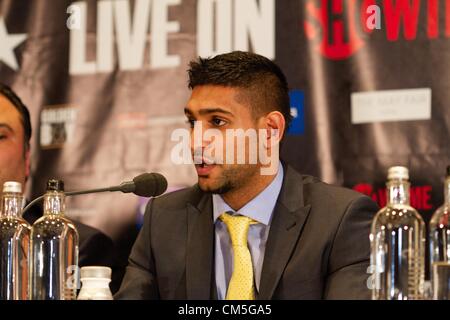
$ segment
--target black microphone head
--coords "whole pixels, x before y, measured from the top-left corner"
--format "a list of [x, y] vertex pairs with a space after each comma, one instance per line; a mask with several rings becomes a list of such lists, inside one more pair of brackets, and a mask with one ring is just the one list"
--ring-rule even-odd
[[134, 194], [145, 197], [149, 197], [158, 196], [165, 192], [167, 188], [167, 181], [163, 175], [156, 173], [144, 173], [134, 178], [133, 181], [135, 185], [135, 189]]

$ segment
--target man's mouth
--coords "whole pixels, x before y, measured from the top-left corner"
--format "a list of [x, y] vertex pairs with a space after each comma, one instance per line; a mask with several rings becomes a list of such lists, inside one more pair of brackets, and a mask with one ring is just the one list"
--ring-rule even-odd
[[201, 163], [201, 164], [196, 165], [200, 167], [203, 168], [204, 168], [208, 166], [209, 165], [205, 163]]
[[205, 176], [209, 175], [209, 174], [216, 165], [213, 163], [208, 163], [204, 161], [203, 161], [200, 163], [195, 165], [196, 170], [199, 177]]

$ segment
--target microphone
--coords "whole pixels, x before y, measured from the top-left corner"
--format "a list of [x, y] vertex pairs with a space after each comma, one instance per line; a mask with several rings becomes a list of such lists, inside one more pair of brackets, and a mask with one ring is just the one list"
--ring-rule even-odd
[[119, 191], [125, 193], [133, 193], [139, 196], [148, 197], [158, 196], [162, 194], [167, 188], [167, 181], [163, 175], [156, 173], [144, 173], [135, 177], [132, 181], [128, 181], [124, 182], [119, 185], [105, 188], [94, 189], [78, 191], [73, 191], [65, 192], [65, 196], [71, 196], [94, 193], [105, 192], [115, 192]]
[[[105, 188], [101, 188], [77, 191], [71, 191], [65, 192], [65, 196], [73, 196], [87, 194], [106, 192], [115, 192], [119, 191], [125, 193], [133, 193], [136, 195], [144, 197], [151, 197], [158, 196], [165, 192], [167, 188], [167, 181], [164, 176], [158, 173], [144, 173], [137, 176], [131, 181], [127, 181], [123, 182], [119, 185]], [[42, 195], [32, 201], [24, 208], [22, 213], [24, 213], [36, 203], [43, 199], [44, 195]]]

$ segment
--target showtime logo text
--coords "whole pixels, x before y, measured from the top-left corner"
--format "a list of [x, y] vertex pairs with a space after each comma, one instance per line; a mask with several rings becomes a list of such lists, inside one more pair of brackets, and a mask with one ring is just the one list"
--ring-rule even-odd
[[[385, 32], [386, 41], [395, 42], [401, 40], [412, 41], [416, 39], [419, 30], [425, 29], [426, 37], [433, 39], [440, 37], [450, 38], [450, 0], [307, 0], [306, 7], [306, 18], [304, 22], [304, 27], [307, 38], [312, 41], [317, 41], [317, 49], [321, 54], [329, 59], [336, 60], [347, 59], [364, 46], [368, 35], [372, 34], [377, 28], [373, 28], [369, 22], [376, 18], [380, 18], [383, 25], [380, 32]], [[374, 16], [373, 8], [380, 8], [381, 14], [378, 10]]]
[[[418, 210], [432, 210], [433, 208], [431, 201], [432, 186], [428, 185], [424, 185], [422, 186], [411, 186], [410, 191], [410, 198], [411, 206]], [[380, 208], [385, 207], [387, 203], [387, 195], [386, 188], [375, 188], [371, 185], [366, 183], [361, 183], [354, 186], [353, 189], [370, 197], [378, 204]]]

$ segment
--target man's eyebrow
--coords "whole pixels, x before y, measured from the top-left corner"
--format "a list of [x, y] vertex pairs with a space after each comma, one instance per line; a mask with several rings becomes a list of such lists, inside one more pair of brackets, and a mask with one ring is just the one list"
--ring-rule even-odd
[[209, 114], [214, 113], [221, 113], [226, 114], [232, 116], [233, 116], [233, 112], [232, 114], [231, 112], [221, 108], [203, 108], [205, 109], [200, 109], [198, 113], [201, 115]]
[[5, 123], [0, 123], [0, 128], [4, 128], [13, 133], [14, 131], [11, 126]]
[[[233, 113], [224, 109], [220, 108], [203, 108], [198, 111], [199, 116], [200, 115], [205, 115], [213, 113], [222, 113], [228, 115], [233, 116]], [[192, 115], [193, 113], [190, 109], [186, 108], [185, 107], [184, 112], [187, 115]]]

